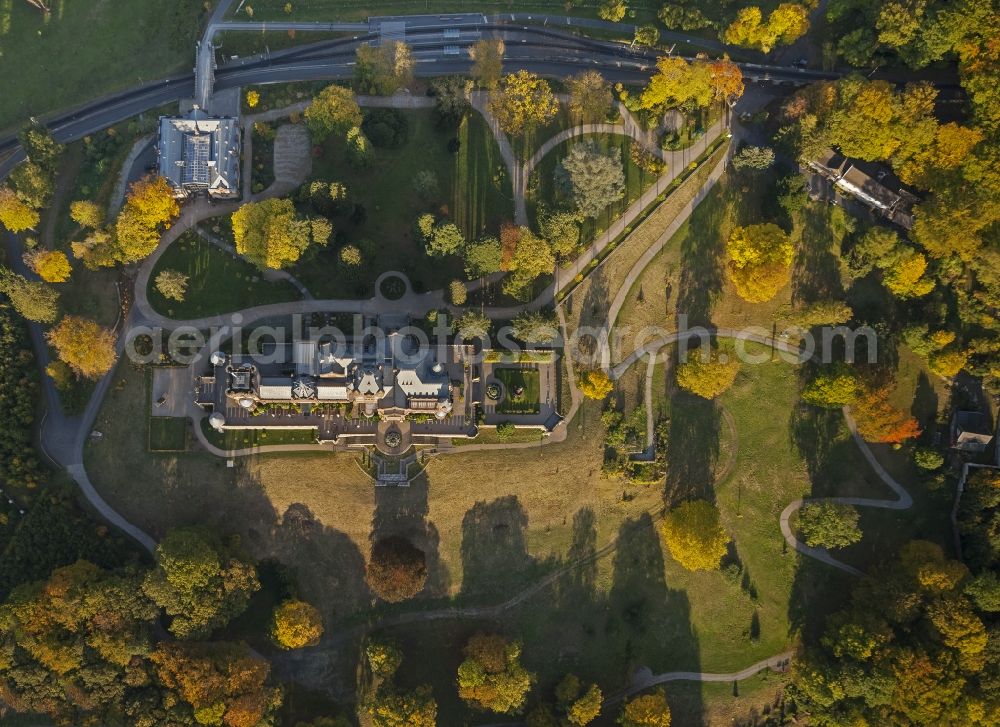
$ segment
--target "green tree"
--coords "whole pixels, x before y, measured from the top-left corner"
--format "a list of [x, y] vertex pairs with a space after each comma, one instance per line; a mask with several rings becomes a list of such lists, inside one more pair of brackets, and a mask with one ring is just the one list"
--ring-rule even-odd
[[34, 209], [40, 209], [48, 206], [54, 192], [54, 179], [52, 173], [38, 164], [29, 161], [25, 161], [14, 168], [9, 175], [10, 183], [14, 188], [19, 198]]
[[452, 129], [457, 128], [461, 122], [471, 111], [471, 104], [469, 100], [469, 94], [472, 84], [468, 79], [461, 76], [448, 76], [435, 79], [431, 82], [430, 88], [435, 100], [434, 112], [436, 123], [439, 128]]
[[79, 376], [90, 379], [100, 378], [112, 368], [117, 358], [116, 345], [117, 336], [113, 331], [102, 327], [92, 320], [76, 316], [66, 315], [46, 335], [47, 342], [55, 348], [60, 359], [68, 365]]
[[488, 334], [492, 324], [489, 318], [475, 310], [468, 310], [455, 320], [455, 330], [461, 340], [476, 339], [484, 339]]
[[598, 71], [588, 70], [565, 79], [570, 96], [569, 109], [574, 118], [581, 123], [598, 123], [606, 120], [613, 103], [613, 99], [610, 85]]
[[366, 710], [374, 727], [434, 727], [437, 723], [437, 704], [430, 685], [422, 685], [411, 691], [402, 691], [392, 688], [381, 688]]
[[189, 276], [177, 270], [167, 269], [159, 273], [155, 279], [155, 286], [158, 292], [165, 298], [181, 302], [185, 299], [189, 280]]
[[746, 145], [745, 144], [733, 158], [733, 166], [738, 170], [764, 171], [773, 166], [775, 159], [774, 151], [769, 147], [765, 147]]
[[578, 213], [584, 217], [596, 218], [610, 205], [623, 199], [625, 192], [625, 182], [624, 169], [620, 155], [617, 156], [601, 153], [593, 142], [584, 142], [573, 146], [557, 167], [555, 174], [556, 183], [568, 197], [572, 199]]
[[490, 109], [502, 129], [508, 134], [519, 135], [547, 122], [558, 113], [558, 102], [547, 81], [525, 70], [504, 76], [495, 90], [490, 94]]
[[798, 527], [808, 546], [834, 549], [848, 546], [861, 540], [862, 534], [858, 526], [859, 514], [854, 506], [825, 501], [807, 503], [800, 509]]
[[734, 228], [730, 234], [726, 247], [728, 257], [727, 274], [740, 297], [751, 303], [770, 301], [789, 280], [794, 249], [789, 236], [775, 224], [766, 223]]
[[465, 262], [465, 271], [470, 280], [501, 271], [501, 249], [499, 240], [493, 237], [487, 237], [467, 244], [464, 249], [463, 254]]
[[857, 372], [845, 364], [838, 364], [819, 371], [810, 381], [803, 390], [802, 397], [805, 402], [812, 405], [827, 408], [839, 408], [854, 403], [863, 391], [863, 383]]
[[195, 528], [183, 528], [170, 531], [158, 545], [155, 554], [157, 568], [146, 575], [142, 590], [172, 618], [169, 629], [175, 636], [184, 639], [203, 638], [245, 610], [251, 595], [260, 588], [254, 567], [224, 553], [202, 530]]
[[333, 132], [344, 136], [352, 127], [359, 127], [362, 122], [362, 115], [353, 91], [345, 87], [334, 84], [328, 86], [315, 96], [304, 112], [304, 118], [314, 141], [323, 141]]
[[0, 267], [0, 293], [7, 296], [15, 310], [27, 320], [42, 323], [52, 323], [58, 315], [59, 294], [53, 287], [43, 282], [30, 281], [8, 269]]
[[634, 42], [637, 44], [652, 47], [656, 46], [659, 40], [659, 29], [653, 24], [644, 24], [646, 25], [637, 26], [634, 35]]
[[281, 603], [274, 611], [272, 616], [271, 635], [273, 641], [280, 647], [284, 649], [297, 649], [318, 644], [323, 632], [322, 618], [318, 610], [310, 604], [300, 600], [290, 599]]
[[712, 399], [716, 398], [729, 389], [734, 382], [740, 368], [738, 361], [730, 358], [727, 354], [719, 354], [713, 353], [706, 362], [700, 354], [689, 355], [687, 360], [677, 366], [675, 375], [678, 386], [686, 391], [706, 399]]
[[362, 169], [367, 167], [372, 163], [373, 153], [371, 143], [360, 128], [356, 126], [348, 130], [346, 137], [348, 163], [353, 167], [357, 169]]
[[465, 660], [458, 667], [457, 683], [460, 697], [472, 706], [502, 714], [515, 714], [522, 710], [534, 676], [520, 664], [521, 646], [519, 642], [507, 642], [502, 636], [479, 633], [471, 637], [464, 649]]
[[717, 508], [707, 501], [695, 500], [683, 503], [670, 511], [661, 524], [661, 532], [671, 555], [678, 564], [688, 570], [718, 570], [721, 559], [726, 554], [730, 538], [722, 526]]
[[395, 674], [402, 662], [403, 656], [400, 650], [393, 644], [388, 642], [372, 641], [366, 645], [365, 652], [367, 661], [370, 669], [373, 674], [383, 679], [389, 679]]
[[520, 340], [535, 343], [551, 343], [559, 337], [559, 322], [554, 312], [541, 311], [524, 311], [518, 314], [512, 321], [513, 335]]
[[309, 221], [298, 216], [291, 200], [277, 198], [245, 203], [232, 216], [232, 225], [237, 252], [261, 269], [279, 269], [297, 261], [311, 241], [311, 230]]
[[580, 221], [577, 213], [556, 211], [540, 214], [539, 225], [541, 236], [548, 241], [554, 253], [561, 258], [567, 258], [575, 256], [579, 249], [581, 234]]
[[453, 305], [460, 306], [465, 304], [467, 299], [467, 289], [465, 283], [459, 280], [453, 280], [449, 285], [449, 296]]
[[453, 223], [446, 223], [435, 226], [427, 247], [428, 256], [436, 257], [459, 253], [466, 242], [464, 236], [459, 227]]
[[502, 69], [505, 47], [503, 40], [490, 38], [482, 38], [474, 43], [469, 50], [469, 55], [473, 62], [471, 73], [472, 77], [480, 87], [492, 90], [498, 85], [502, 75]]

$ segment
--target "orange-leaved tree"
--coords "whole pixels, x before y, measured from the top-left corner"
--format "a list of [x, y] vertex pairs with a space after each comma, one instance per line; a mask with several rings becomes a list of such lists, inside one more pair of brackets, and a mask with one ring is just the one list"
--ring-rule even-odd
[[919, 436], [921, 429], [916, 419], [912, 416], [894, 407], [889, 401], [889, 392], [886, 386], [868, 391], [861, 395], [852, 408], [858, 431], [865, 440], [871, 442], [897, 444]]

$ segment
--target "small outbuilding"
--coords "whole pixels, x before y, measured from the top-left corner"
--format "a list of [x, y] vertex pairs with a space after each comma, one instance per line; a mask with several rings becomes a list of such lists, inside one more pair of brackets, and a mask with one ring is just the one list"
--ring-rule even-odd
[[951, 445], [953, 449], [974, 454], [980, 454], [986, 451], [994, 440], [994, 433], [989, 416], [983, 412], [973, 411], [956, 411], [951, 421]]

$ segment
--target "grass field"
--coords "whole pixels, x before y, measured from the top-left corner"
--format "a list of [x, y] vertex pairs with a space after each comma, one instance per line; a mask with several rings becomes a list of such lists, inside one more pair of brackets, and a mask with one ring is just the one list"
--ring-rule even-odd
[[52, 3], [53, 12], [47, 20], [25, 1], [6, 2], [0, 5], [0, 74], [4, 79], [4, 98], [0, 108], [0, 129], [10, 130], [26, 121], [29, 116], [40, 116], [94, 99], [104, 94], [160, 78], [182, 70], [190, 70], [194, 59], [194, 43], [200, 32], [206, 4], [198, 0], [177, 0], [166, 6], [141, 0], [117, 0], [113, 3], [58, 1]]
[[[512, 368], [494, 369], [494, 374], [503, 386], [504, 390], [503, 400], [497, 405], [497, 411], [502, 414], [537, 414], [540, 409], [540, 377], [538, 369]], [[519, 396], [515, 393], [517, 389], [524, 389]]]
[[187, 450], [187, 431], [188, 419], [181, 417], [149, 417], [149, 435], [148, 444], [150, 452], [174, 452]]
[[[224, 251], [192, 232], [187, 232], [171, 245], [158, 260], [150, 277], [150, 285], [147, 293], [151, 304], [159, 313], [178, 319], [193, 318], [229, 312], [248, 307], [297, 300], [301, 297], [297, 289], [286, 281], [270, 282], [263, 280], [261, 272], [253, 265]], [[183, 302], [165, 299], [155, 288], [155, 278], [162, 270], [177, 269], [189, 276], [187, 295]]]
[[[332, 220], [339, 237], [360, 246], [366, 258], [360, 270], [348, 270], [336, 260], [340, 247], [334, 244], [308, 252], [294, 270], [316, 297], [366, 297], [372, 293], [373, 280], [384, 271], [394, 269], [406, 272], [417, 291], [443, 287], [452, 279], [465, 277], [460, 256], [427, 257], [423, 241], [416, 238], [414, 228], [417, 217], [426, 211], [456, 223], [468, 239], [497, 234], [500, 223], [512, 217], [512, 191], [495, 142], [478, 113], [470, 115], [453, 134], [435, 128], [430, 110], [406, 111], [409, 129], [408, 143], [398, 149], [374, 149], [374, 161], [368, 169], [359, 170], [348, 167], [344, 140], [332, 136], [326, 143], [324, 157], [314, 160], [313, 175], [315, 179], [345, 181], [354, 200], [365, 208], [366, 219], [362, 222], [344, 217]], [[440, 193], [435, 201], [423, 201], [414, 190], [413, 179], [424, 169], [436, 174]], [[447, 142], [455, 136], [460, 145], [457, 153], [450, 153]]]

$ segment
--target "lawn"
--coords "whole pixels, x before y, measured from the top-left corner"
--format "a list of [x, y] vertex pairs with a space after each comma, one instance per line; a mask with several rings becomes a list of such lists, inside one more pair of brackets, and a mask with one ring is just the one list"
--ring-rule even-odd
[[[299, 300], [301, 296], [296, 288], [286, 281], [268, 282], [262, 278], [262, 274], [256, 267], [208, 242], [194, 232], [187, 232], [166, 249], [155, 265], [147, 292], [151, 304], [156, 311], [176, 319], [188, 319], [235, 311], [248, 307]], [[179, 270], [189, 276], [187, 295], [183, 302], [165, 299], [155, 288], [155, 279], [160, 272], [169, 269]]]
[[[536, 414], [540, 411], [540, 375], [538, 369], [514, 368], [497, 368], [493, 373], [503, 386], [503, 398], [496, 407], [498, 413], [515, 415]], [[520, 394], [515, 393], [520, 389]]]
[[0, 129], [14, 130], [33, 115], [40, 116], [95, 99], [103, 95], [191, 68], [206, 6], [201, 0], [178, 0], [166, 6], [144, 0], [117, 0], [113, 2], [54, 2], [52, 15], [47, 21], [37, 10], [22, 0], [0, 5], [0, 74], [4, 79], [4, 102], [0, 107]]
[[306, 430], [281, 428], [270, 429], [228, 429], [220, 433], [209, 425], [207, 419], [202, 419], [201, 428], [209, 442], [220, 448], [228, 450], [241, 449], [269, 445], [283, 445], [316, 444], [316, 429], [310, 429]]
[[[599, 134], [575, 138], [561, 143], [544, 156], [532, 173], [533, 178], [529, 183], [529, 215], [537, 218], [540, 208], [555, 209], [561, 206], [570, 206], [570, 200], [564, 199], [557, 189], [554, 179], [554, 175], [558, 165], [574, 145], [587, 142], [594, 143], [601, 152], [621, 158], [625, 175], [625, 194], [622, 199], [609, 205], [598, 218], [588, 218], [582, 223], [581, 242], [587, 245], [598, 236], [656, 181], [658, 175], [647, 172], [637, 166], [630, 157], [631, 137], [620, 135]], [[530, 187], [536, 187], [533, 195]]]
[[[479, 114], [471, 114], [454, 133], [437, 130], [430, 110], [407, 111], [408, 141], [399, 149], [374, 149], [374, 161], [366, 170], [348, 167], [345, 141], [333, 135], [326, 143], [323, 158], [314, 159], [313, 175], [316, 179], [345, 182], [353, 201], [362, 207], [364, 214], [333, 218], [338, 243], [310, 250], [293, 270], [317, 297], [366, 297], [372, 294], [373, 279], [386, 270], [400, 270], [408, 275], [417, 291], [443, 288], [450, 280], [465, 277], [461, 258], [456, 255], [433, 259], [426, 255], [423, 241], [415, 236], [414, 224], [421, 213], [432, 212], [440, 220], [455, 221], [468, 239], [497, 234], [501, 222], [512, 218], [512, 191], [496, 144]], [[423, 170], [435, 173], [440, 191], [434, 200], [421, 200], [414, 188], [414, 177]], [[341, 245], [349, 242], [360, 247], [365, 258], [360, 270], [345, 268], [337, 258]], [[449, 141], [455, 137], [460, 145], [456, 154], [449, 151]]]
[[151, 452], [174, 452], [185, 451], [187, 447], [187, 433], [188, 419], [183, 417], [151, 417], [149, 419], [149, 432], [148, 447]]

